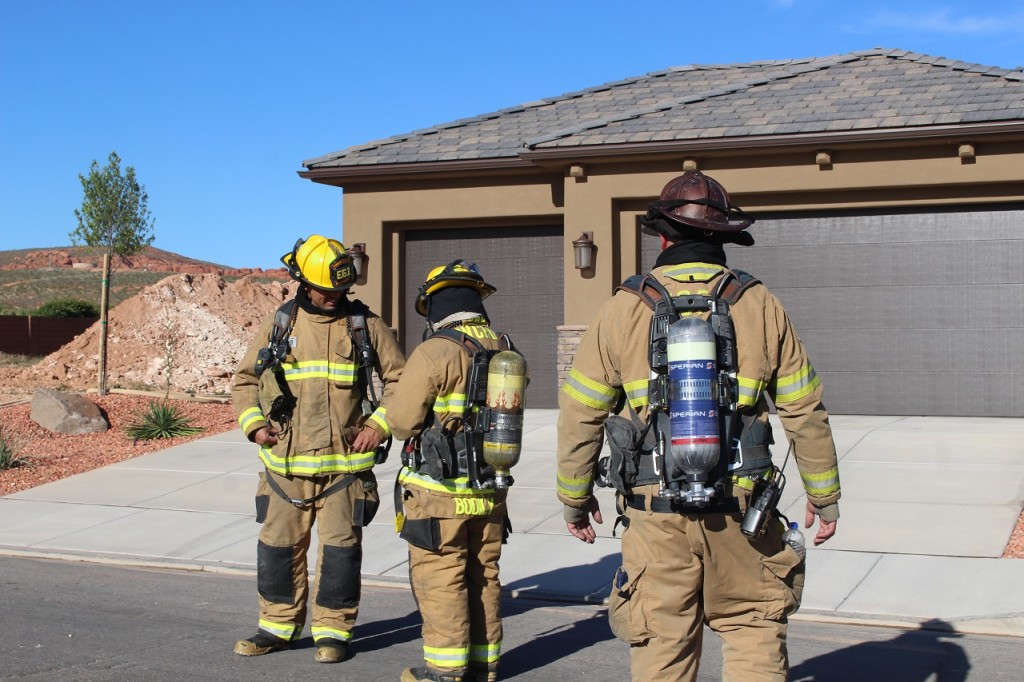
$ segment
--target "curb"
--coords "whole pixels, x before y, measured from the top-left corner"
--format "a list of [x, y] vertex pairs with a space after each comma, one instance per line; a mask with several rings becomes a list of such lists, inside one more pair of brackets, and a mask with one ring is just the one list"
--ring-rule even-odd
[[[919, 619], [906, 617], [806, 610], [790, 616], [790, 621], [876, 627], [893, 629], [944, 632], [950, 636], [973, 635], [1024, 638], [1024, 614], [1017, 613], [1004, 615], [940, 619], [932, 618]], [[127, 556], [115, 556], [84, 552], [78, 553], [62, 551], [27, 550], [0, 545], [0, 555], [20, 558], [69, 561], [132, 568], [170, 570], [251, 577], [256, 575], [256, 567], [238, 564], [207, 563], [185, 560], [149, 559]], [[531, 591], [502, 589], [502, 594], [509, 599], [600, 607], [606, 606], [607, 599], [588, 595], [579, 596]], [[407, 579], [362, 575], [362, 584], [369, 587], [411, 590]]]

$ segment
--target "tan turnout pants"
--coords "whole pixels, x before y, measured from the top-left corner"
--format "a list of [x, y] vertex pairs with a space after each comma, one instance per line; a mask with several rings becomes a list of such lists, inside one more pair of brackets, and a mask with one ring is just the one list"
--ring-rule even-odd
[[[503, 635], [500, 608], [499, 558], [501, 554], [506, 504], [501, 500], [485, 515], [456, 518], [433, 518], [430, 522], [436, 530], [435, 550], [410, 543], [410, 581], [423, 621], [422, 629], [424, 660], [428, 668], [442, 674], [462, 674], [469, 670], [480, 673], [497, 670]], [[405, 506], [406, 522], [430, 518], [420, 504], [421, 493], [406, 495]]]
[[781, 524], [771, 522], [761, 538], [752, 542], [739, 531], [743, 513], [692, 515], [626, 509], [629, 525], [622, 535], [623, 566], [612, 587], [608, 613], [615, 635], [630, 644], [632, 680], [696, 681], [702, 646], [702, 627], [705, 622], [723, 641], [723, 680], [729, 682], [784, 682], [789, 669], [786, 645], [787, 619], [800, 605], [805, 567], [795, 552], [781, 541]]
[[263, 524], [259, 533], [257, 571], [260, 613], [259, 629], [289, 640], [298, 638], [304, 626], [310, 589], [308, 577], [307, 554], [315, 521], [319, 543], [315, 576], [312, 583], [311, 630], [315, 640], [331, 638], [347, 642], [351, 640], [358, 612], [360, 589], [362, 527], [369, 523], [379, 504], [375, 478], [371, 472], [356, 474], [353, 482], [345, 488], [299, 509], [269, 487], [265, 477], [270, 474], [290, 498], [305, 499], [314, 497], [349, 474], [336, 474], [320, 477], [286, 477], [265, 472], [260, 475], [257, 497], [257, 517]]

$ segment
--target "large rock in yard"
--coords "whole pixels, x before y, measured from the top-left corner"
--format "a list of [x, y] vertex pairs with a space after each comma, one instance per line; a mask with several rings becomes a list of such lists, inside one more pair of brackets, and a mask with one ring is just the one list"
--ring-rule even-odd
[[65, 434], [79, 434], [103, 432], [109, 429], [109, 424], [96, 404], [81, 395], [64, 393], [48, 388], [37, 388], [34, 392], [31, 407], [31, 419], [43, 427], [53, 432]]

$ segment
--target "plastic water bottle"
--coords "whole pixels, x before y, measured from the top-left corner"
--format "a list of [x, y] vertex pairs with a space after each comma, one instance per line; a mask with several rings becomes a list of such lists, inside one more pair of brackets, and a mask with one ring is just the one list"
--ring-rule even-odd
[[782, 535], [782, 540], [792, 547], [802, 561], [806, 555], [806, 548], [804, 535], [801, 531], [797, 522], [790, 522], [789, 527]]

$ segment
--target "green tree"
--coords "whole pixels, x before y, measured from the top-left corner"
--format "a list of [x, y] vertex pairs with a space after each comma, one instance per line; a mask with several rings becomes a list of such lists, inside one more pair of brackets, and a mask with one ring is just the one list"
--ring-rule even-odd
[[106, 394], [107, 315], [111, 261], [116, 254], [123, 261], [151, 244], [154, 238], [152, 232], [154, 222], [148, 209], [148, 196], [143, 185], [138, 182], [134, 167], [128, 165], [122, 174], [120, 157], [113, 150], [108, 157], [108, 164], [101, 168], [94, 159], [87, 176], [79, 175], [84, 195], [81, 209], [74, 210], [79, 226], [68, 234], [74, 245], [84, 244], [105, 249], [100, 307], [100, 347], [98, 388], [101, 396]]
[[134, 167], [128, 165], [122, 174], [120, 157], [112, 151], [108, 158], [108, 164], [101, 169], [97, 161], [93, 160], [87, 176], [79, 175], [84, 194], [81, 209], [74, 210], [79, 226], [68, 234], [73, 244], [104, 248], [108, 257], [118, 256], [124, 259], [140, 251], [151, 244], [154, 239], [152, 232], [154, 222], [148, 209], [148, 196], [143, 185], [138, 182]]

